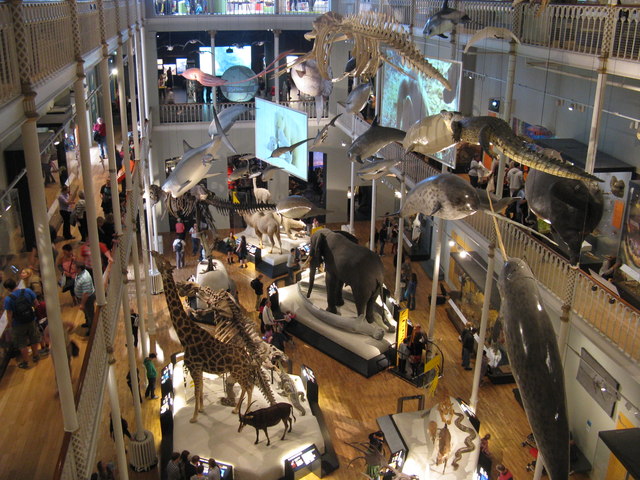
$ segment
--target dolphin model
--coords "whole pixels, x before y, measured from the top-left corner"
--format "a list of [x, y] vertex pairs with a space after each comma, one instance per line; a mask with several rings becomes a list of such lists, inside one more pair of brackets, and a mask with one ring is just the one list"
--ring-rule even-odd
[[349, 94], [344, 104], [345, 109], [345, 113], [350, 113], [355, 115], [361, 112], [366, 105], [371, 94], [372, 86], [371, 82], [363, 83], [354, 88]]
[[268, 165], [261, 173], [262, 181], [267, 182], [273, 179], [273, 176], [275, 172], [283, 170], [279, 167], [274, 166], [272, 165]]
[[510, 365], [521, 395], [524, 408], [550, 480], [566, 480], [569, 475], [569, 429], [567, 415], [563, 369], [555, 332], [543, 305], [538, 287], [538, 283], [528, 265], [521, 259], [514, 258], [506, 261], [498, 278], [498, 287], [501, 298], [501, 313]]
[[328, 135], [329, 128], [335, 127], [335, 123], [342, 114], [343, 113], [339, 113], [330, 120], [323, 128], [319, 130], [315, 138], [313, 138], [312, 144], [310, 148], [314, 148], [325, 141]]
[[461, 24], [469, 23], [472, 19], [463, 12], [458, 10], [454, 9], [448, 7], [448, 0], [444, 0], [443, 8], [427, 19], [426, 23], [423, 29], [423, 35], [429, 37], [438, 36], [442, 38], [448, 38], [445, 33], [452, 31], [456, 25]]
[[347, 152], [347, 156], [352, 160], [362, 163], [364, 159], [372, 156], [384, 147], [393, 142], [402, 142], [405, 136], [405, 132], [401, 130], [389, 127], [383, 127], [378, 125], [377, 119], [374, 120], [370, 128], [364, 133], [355, 139]]
[[425, 215], [434, 216], [448, 220], [458, 220], [474, 214], [480, 207], [480, 202], [476, 190], [465, 180], [455, 174], [443, 173], [428, 178], [420, 182], [412, 189], [408, 193], [400, 213], [404, 218], [421, 213]]
[[228, 177], [229, 181], [235, 181], [247, 176], [249, 176], [251, 172], [248, 166], [244, 166], [246, 167], [241, 167], [235, 168], [232, 172]]
[[518, 38], [514, 33], [509, 30], [505, 28], [497, 27], [486, 27], [476, 32], [467, 43], [463, 52], [466, 54], [471, 47], [475, 44], [486, 38], [505, 39], [505, 40], [510, 39], [514, 40], [518, 44], [522, 44]]
[[394, 159], [387, 160], [384, 159], [367, 162], [357, 171], [357, 175], [364, 180], [375, 180], [390, 174], [389, 170], [401, 161]]
[[196, 148], [191, 147], [186, 141], [182, 141], [185, 152], [180, 160], [162, 186], [162, 190], [177, 198], [187, 192], [204, 178], [217, 175], [209, 172], [215, 154], [222, 144], [222, 140], [220, 136], [216, 136], [214, 139]]
[[418, 152], [427, 155], [431, 155], [439, 152], [455, 144], [451, 137], [451, 133], [448, 124], [441, 114], [437, 114], [431, 116], [425, 117], [413, 124], [407, 131], [403, 143], [403, 148], [408, 152]]
[[277, 158], [287, 153], [291, 153], [297, 148], [305, 143], [310, 141], [314, 139], [314, 136], [309, 138], [305, 139], [295, 143], [292, 145], [284, 147], [280, 147], [271, 152], [270, 158]]

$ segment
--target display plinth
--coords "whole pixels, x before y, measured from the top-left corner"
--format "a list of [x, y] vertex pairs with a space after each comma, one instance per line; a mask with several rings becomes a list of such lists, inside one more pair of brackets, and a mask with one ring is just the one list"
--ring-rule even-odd
[[[429, 436], [434, 426], [439, 430], [445, 426], [437, 405], [428, 410], [402, 413], [381, 417], [377, 421], [386, 438], [400, 435], [403, 444], [406, 448], [406, 456], [402, 469], [403, 473], [417, 475], [421, 478], [426, 478], [444, 480], [466, 480], [474, 477], [478, 461], [480, 440], [476, 430], [456, 399], [449, 397], [454, 408], [447, 428], [451, 436], [450, 453], [445, 468], [442, 462], [438, 465], [434, 465], [438, 454], [438, 435], [433, 439]], [[459, 449], [462, 454], [458, 462], [458, 468], [454, 469], [452, 463]], [[474, 432], [474, 436], [460, 429], [456, 423], [460, 424], [463, 428]], [[471, 451], [462, 453], [461, 449], [467, 449], [465, 439], [470, 446]]]
[[[310, 413], [312, 409], [306, 399], [302, 403], [307, 412], [303, 417], [294, 409], [295, 421], [291, 432], [287, 432], [284, 440], [280, 440], [284, 429], [282, 422], [268, 430], [272, 445], [267, 447], [264, 432], [260, 431], [260, 442], [254, 446], [256, 433], [253, 427], [245, 426], [242, 432], [238, 433], [239, 417], [232, 413], [232, 407], [223, 406], [220, 401], [225, 395], [222, 379], [215, 375], [204, 374], [204, 412], [199, 414], [197, 424], [189, 423], [193, 413], [194, 394], [193, 383], [190, 376], [185, 377], [183, 361], [176, 362], [172, 370], [173, 402], [173, 451], [189, 450], [205, 457], [209, 456], [233, 466], [234, 480], [277, 480], [283, 477], [285, 460], [315, 444], [320, 452], [325, 452], [323, 437], [317, 418]], [[269, 406], [257, 387], [253, 393], [251, 411]], [[279, 395], [276, 383], [272, 385], [276, 401], [289, 403], [287, 398]], [[300, 377], [292, 376], [298, 390], [305, 392]], [[239, 387], [235, 386], [236, 396], [239, 396]], [[246, 407], [246, 400], [242, 406], [243, 414]]]
[[[280, 239], [282, 247], [281, 252], [277, 245], [272, 248], [270, 241], [265, 234], [263, 241], [264, 248], [260, 249], [261, 254], [259, 262], [254, 261], [257, 270], [272, 278], [287, 274], [286, 262], [291, 248], [298, 248], [310, 242], [310, 237], [306, 235], [300, 238], [293, 240], [289, 238], [286, 234], [281, 232]], [[249, 227], [235, 236], [239, 238], [244, 235], [248, 244], [258, 246], [260, 245], [260, 240], [256, 235], [253, 227]], [[269, 253], [272, 249], [274, 253]]]
[[[291, 311], [296, 313], [296, 319], [291, 321], [287, 327], [287, 331], [334, 359], [367, 378], [387, 368], [389, 364], [386, 354], [395, 340], [395, 334], [386, 332], [381, 340], [376, 340], [370, 336], [344, 331], [328, 324], [317, 317], [321, 314], [325, 315], [329, 314], [325, 310], [327, 306], [324, 279], [324, 274], [316, 274], [314, 289], [309, 300], [300, 290], [297, 284], [278, 289], [280, 306], [282, 312]], [[350, 288], [346, 287], [345, 292], [345, 305], [339, 308], [340, 317], [344, 320], [351, 318], [356, 321], [356, 306], [349, 298]], [[304, 276], [302, 286], [306, 287]], [[306, 293], [306, 288], [301, 289]]]

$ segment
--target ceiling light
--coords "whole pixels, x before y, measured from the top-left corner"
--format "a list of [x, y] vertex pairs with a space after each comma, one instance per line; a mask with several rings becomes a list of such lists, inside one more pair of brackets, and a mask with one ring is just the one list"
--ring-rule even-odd
[[166, 47], [167, 51], [173, 51], [174, 48], [173, 45], [170, 45]]
[[118, 71], [117, 68], [113, 68], [111, 71], [112, 76], [113, 75], [117, 75]]
[[449, 240], [448, 244], [450, 248], [451, 247], [454, 247], [455, 245], [455, 241], [453, 240]]
[[401, 192], [399, 191], [395, 191], [395, 197], [397, 198], [401, 198], [402, 196]]
[[467, 257], [468, 255], [468, 254], [465, 250], [461, 250], [459, 254], [460, 258], [463, 259]]
[[570, 104], [568, 107], [569, 112], [570, 111], [573, 111], [574, 109], [574, 104]]

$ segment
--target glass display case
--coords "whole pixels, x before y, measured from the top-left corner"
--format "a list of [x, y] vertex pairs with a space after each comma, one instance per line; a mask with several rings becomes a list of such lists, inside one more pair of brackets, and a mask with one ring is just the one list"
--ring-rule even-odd
[[636, 479], [640, 478], [640, 456], [638, 456], [638, 445], [640, 445], [640, 428], [628, 428], [608, 431], [600, 431], [598, 435], [598, 441], [595, 454], [593, 461], [593, 469], [590, 478], [593, 480], [619, 480]]

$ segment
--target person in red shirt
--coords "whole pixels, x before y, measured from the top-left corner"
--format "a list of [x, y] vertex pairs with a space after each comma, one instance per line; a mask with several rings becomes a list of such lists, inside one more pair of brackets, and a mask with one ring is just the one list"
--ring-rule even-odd
[[[93, 272], [93, 268], [91, 254], [91, 250], [90, 241], [88, 241], [83, 245], [81, 246], [80, 251], [81, 259], [85, 266], [85, 268], [90, 274], [93, 280], [94, 279]], [[110, 251], [104, 242], [99, 242], [99, 246], [100, 250], [102, 256], [106, 258], [108, 263], [113, 263], [113, 258]], [[102, 273], [106, 268], [107, 264], [103, 261], [101, 268]]]
[[101, 117], [98, 117], [96, 123], [93, 127], [94, 136], [94, 140], [98, 143], [100, 150], [100, 159], [106, 159], [107, 157], [106, 148], [107, 144], [106, 139], [107, 134], [106, 129], [106, 125]]
[[498, 480], [513, 480], [513, 475], [504, 465], [500, 464], [495, 468], [498, 472]]
[[177, 235], [179, 239], [184, 240], [186, 228], [181, 218], [178, 218], [176, 223], [175, 226], [175, 230]]

